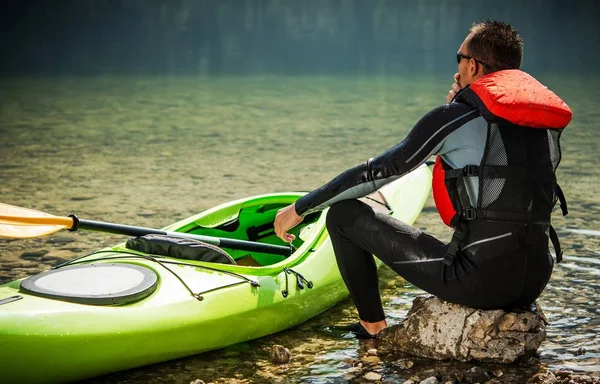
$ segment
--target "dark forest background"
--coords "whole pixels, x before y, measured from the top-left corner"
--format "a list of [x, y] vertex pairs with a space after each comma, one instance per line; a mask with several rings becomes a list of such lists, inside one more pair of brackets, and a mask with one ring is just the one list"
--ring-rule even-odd
[[0, 0], [0, 75], [105, 74], [273, 74], [336, 73], [387, 74], [448, 72], [456, 66], [454, 55], [473, 21], [495, 18], [513, 23], [525, 40], [524, 69], [549, 72], [598, 71], [600, 40], [600, 1], [586, 0], [508, 0], [484, 1], [462, 0], [122, 0]]

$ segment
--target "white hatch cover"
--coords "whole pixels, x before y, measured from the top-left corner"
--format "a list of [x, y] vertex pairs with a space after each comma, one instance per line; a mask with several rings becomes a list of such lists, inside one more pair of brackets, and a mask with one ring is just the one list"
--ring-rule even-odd
[[102, 305], [124, 304], [141, 299], [151, 294], [156, 288], [158, 279], [156, 273], [150, 269], [142, 266], [122, 263], [98, 263], [66, 267], [49, 271], [27, 278], [21, 282], [21, 291], [38, 296], [83, 304]]

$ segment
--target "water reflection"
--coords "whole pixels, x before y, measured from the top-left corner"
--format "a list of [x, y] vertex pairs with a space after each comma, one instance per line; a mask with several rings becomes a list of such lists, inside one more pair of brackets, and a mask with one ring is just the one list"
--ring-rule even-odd
[[[327, 77], [255, 78], [86, 78], [31, 80], [12, 79], [0, 81], [0, 129], [2, 140], [0, 155], [0, 195], [3, 202], [36, 209], [63, 216], [73, 212], [84, 218], [158, 228], [223, 202], [255, 194], [289, 190], [307, 190], [318, 186], [349, 166], [373, 156], [400, 140], [423, 113], [443, 101], [449, 79], [358, 78]], [[565, 253], [564, 261], [555, 267], [553, 278], [539, 301], [550, 323], [547, 340], [540, 349], [542, 365], [600, 374], [599, 266], [600, 243], [599, 196], [594, 188], [600, 178], [595, 125], [598, 119], [597, 102], [600, 98], [600, 80], [562, 77], [542, 79], [572, 106], [576, 118], [563, 134], [563, 158], [558, 177], [569, 200], [570, 215], [562, 219], [557, 209], [555, 221]], [[347, 300], [326, 313], [294, 329], [231, 348], [99, 378], [91, 382], [156, 383], [165, 381], [188, 382], [196, 378], [220, 383], [303, 382], [353, 382], [356, 362], [370, 345], [352, 339], [336, 338], [324, 331], [328, 325], [355, 322], [356, 311]], [[42, 239], [0, 241], [0, 283], [42, 271], [60, 262], [107, 245], [123, 241], [122, 237], [107, 234], [66, 232]], [[387, 315], [391, 323], [402, 321], [418, 291], [387, 269], [382, 269], [381, 287]], [[416, 225], [444, 240], [450, 238], [429, 201]], [[291, 349], [294, 358], [289, 365], [273, 367], [261, 349], [276, 343]], [[409, 374], [389, 361], [377, 368], [385, 379], [401, 381]], [[506, 376], [525, 377], [535, 371], [537, 367], [502, 367]]]

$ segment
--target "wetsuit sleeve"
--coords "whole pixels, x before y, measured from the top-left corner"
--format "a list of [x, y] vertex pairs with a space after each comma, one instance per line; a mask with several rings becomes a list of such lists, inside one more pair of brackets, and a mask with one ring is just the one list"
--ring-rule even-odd
[[296, 211], [299, 215], [303, 216], [311, 212], [324, 209], [342, 200], [362, 197], [379, 189], [384, 185], [401, 177], [416, 168], [431, 156], [437, 153], [448, 135], [469, 121], [481, 115], [473, 107], [462, 103], [452, 102], [432, 110], [419, 120], [403, 141], [380, 155], [342, 173], [323, 186], [314, 190], [296, 201], [295, 206]]

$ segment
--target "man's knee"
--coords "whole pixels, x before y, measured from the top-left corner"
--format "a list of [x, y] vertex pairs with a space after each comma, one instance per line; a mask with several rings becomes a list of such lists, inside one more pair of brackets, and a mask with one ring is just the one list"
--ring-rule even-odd
[[332, 232], [332, 228], [337, 228], [341, 226], [349, 226], [353, 224], [364, 209], [367, 205], [358, 200], [351, 199], [349, 200], [343, 200], [332, 205], [327, 213], [326, 224], [329, 231]]

